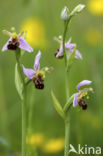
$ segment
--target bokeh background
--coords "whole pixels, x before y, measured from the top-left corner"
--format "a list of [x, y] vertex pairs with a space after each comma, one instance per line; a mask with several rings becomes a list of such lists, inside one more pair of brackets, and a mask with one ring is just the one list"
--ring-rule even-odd
[[[59, 46], [53, 39], [54, 36], [60, 36], [63, 32], [63, 23], [60, 17], [60, 13], [63, 7], [67, 5], [71, 11], [78, 3], [82, 3], [86, 4], [86, 9], [79, 15], [73, 18], [68, 30], [67, 39], [72, 36], [72, 41], [77, 44], [79, 49], [83, 56], [83, 61], [75, 60], [75, 61], [70, 72], [69, 81], [70, 94], [76, 91], [76, 87], [77, 83], [84, 79], [93, 80], [94, 95], [90, 95], [90, 100], [88, 100], [88, 111], [83, 111], [78, 108], [72, 108], [71, 113], [71, 124], [70, 131], [71, 129], [70, 142], [76, 149], [79, 142], [82, 146], [86, 145], [95, 147], [98, 146], [103, 147], [103, 76], [103, 0], [7, 0], [0, 0], [0, 50], [3, 46], [8, 39], [9, 38], [2, 33], [3, 28], [4, 29], [10, 30], [13, 25], [19, 33], [22, 30], [27, 31], [27, 40], [34, 49], [35, 51], [33, 54], [25, 53], [22, 59], [22, 63], [27, 67], [32, 67], [33, 65], [35, 56], [39, 49], [42, 50], [41, 67], [48, 66], [54, 66], [54, 71], [47, 75], [45, 81], [45, 89], [42, 91], [36, 90], [33, 84], [28, 85], [27, 104], [27, 140], [27, 148], [28, 156], [63, 156], [64, 144], [64, 122], [54, 110], [50, 92], [52, 88], [62, 105], [65, 103], [65, 84], [64, 61], [55, 59], [54, 54]], [[0, 156], [16, 155], [19, 156], [21, 149], [21, 105], [19, 97], [15, 87], [14, 80], [15, 57], [14, 52], [8, 51], [4, 53], [0, 52]]]

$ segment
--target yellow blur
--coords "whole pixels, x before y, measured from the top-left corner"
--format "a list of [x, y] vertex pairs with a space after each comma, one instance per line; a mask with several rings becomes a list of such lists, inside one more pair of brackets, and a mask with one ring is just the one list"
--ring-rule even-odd
[[59, 138], [57, 139], [52, 139], [48, 141], [47, 142], [44, 146], [43, 149], [44, 152], [47, 153], [53, 154], [54, 153], [61, 152], [64, 148], [64, 146], [65, 142], [63, 138]]
[[44, 140], [44, 135], [41, 133], [38, 133], [34, 134], [30, 135], [32, 136], [27, 136], [26, 139], [26, 143], [32, 145], [37, 145], [35, 146], [39, 147], [43, 144]]
[[41, 19], [35, 18], [29, 18], [25, 20], [24, 20], [22, 24], [21, 25], [21, 29], [22, 31], [26, 31], [27, 33], [26, 39], [29, 44], [35, 48], [44, 48], [46, 45], [46, 32], [45, 27], [43, 21], [39, 20]]
[[88, 8], [91, 13], [95, 15], [103, 15], [103, 0], [88, 0]]
[[92, 29], [94, 28], [90, 29], [86, 32], [86, 33], [85, 37], [87, 42], [88, 42], [89, 45], [94, 46], [101, 45], [99, 44], [103, 42], [101, 42], [102, 40], [102, 36], [101, 32], [97, 29]]

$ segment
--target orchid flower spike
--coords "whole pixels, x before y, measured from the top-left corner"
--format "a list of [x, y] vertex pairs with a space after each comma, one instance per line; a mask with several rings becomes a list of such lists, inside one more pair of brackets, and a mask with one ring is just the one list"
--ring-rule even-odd
[[24, 67], [24, 64], [23, 67], [23, 71], [24, 73], [28, 78], [32, 80], [35, 85], [36, 88], [39, 89], [44, 89], [44, 84], [45, 72], [47, 72], [51, 70], [52, 70], [52, 66], [51, 68], [46, 67], [40, 70], [40, 63], [39, 63], [41, 55], [41, 51], [39, 51], [35, 58], [34, 65], [34, 69], [28, 69]]
[[[60, 41], [60, 39], [55, 37], [54, 39], [60, 44], [60, 48], [56, 50], [58, 51], [55, 53], [55, 57], [58, 58], [63, 58], [64, 57], [63, 50], [63, 44], [61, 39]], [[76, 44], [75, 43], [71, 43], [71, 37], [68, 41], [68, 42], [65, 43], [65, 48], [67, 52], [72, 53], [76, 47]], [[82, 59], [82, 55], [76, 48], [75, 54], [75, 58], [78, 59]]]
[[88, 90], [89, 91], [93, 92], [93, 89], [91, 88], [85, 88], [81, 90], [80, 91], [80, 87], [87, 85], [91, 85], [92, 81], [86, 80], [84, 80], [80, 82], [77, 86], [77, 88], [78, 92], [74, 94], [73, 105], [73, 107], [76, 107], [78, 105], [84, 110], [88, 109], [87, 108], [87, 106], [85, 98], [86, 96], [88, 100], [89, 96], [86, 94], [88, 94]]
[[3, 32], [10, 37], [6, 44], [3, 46], [2, 51], [11, 50], [17, 50], [19, 48], [29, 52], [29, 53], [33, 52], [33, 48], [26, 42], [22, 36], [24, 35], [24, 32], [21, 32], [21, 33], [17, 35], [16, 30], [15, 32], [15, 28], [11, 30], [13, 31], [11, 32], [6, 31], [8, 30], [4, 30]]

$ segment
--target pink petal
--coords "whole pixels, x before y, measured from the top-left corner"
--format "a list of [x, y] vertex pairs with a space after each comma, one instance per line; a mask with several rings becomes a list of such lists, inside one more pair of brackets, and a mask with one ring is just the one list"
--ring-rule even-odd
[[82, 55], [77, 49], [76, 51], [75, 58], [78, 59], [83, 59]]
[[7, 50], [8, 50], [8, 45], [10, 40], [11, 42], [11, 38], [10, 38], [3, 47], [2, 50], [3, 52]]
[[60, 44], [60, 48], [56, 55], [56, 58], [63, 56], [63, 48], [62, 44]]
[[79, 93], [75, 93], [77, 94], [74, 94], [73, 105], [73, 107], [76, 107], [78, 103], [78, 97]]
[[75, 47], [76, 45], [73, 43], [65, 43], [65, 48], [69, 50], [71, 53], [72, 51]]
[[32, 69], [25, 68], [23, 65], [23, 71], [26, 76], [30, 79], [32, 79], [36, 73], [34, 73], [36, 72]]
[[22, 38], [24, 37], [20, 37], [19, 41], [20, 43], [19, 48], [27, 51], [31, 53], [32, 51], [33, 53], [33, 48]]
[[88, 80], [84, 80], [82, 81], [77, 85], [77, 89], [79, 90], [81, 86], [88, 85], [89, 85], [93, 82]]
[[39, 70], [40, 68], [40, 63], [39, 63], [41, 55], [41, 51], [40, 50], [36, 56], [34, 66], [34, 70]]

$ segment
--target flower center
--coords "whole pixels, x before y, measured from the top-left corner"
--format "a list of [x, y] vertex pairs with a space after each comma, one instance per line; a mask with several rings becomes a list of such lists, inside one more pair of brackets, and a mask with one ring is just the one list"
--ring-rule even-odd
[[17, 39], [18, 37], [16, 33], [17, 32], [13, 32], [12, 35], [12, 39]]

